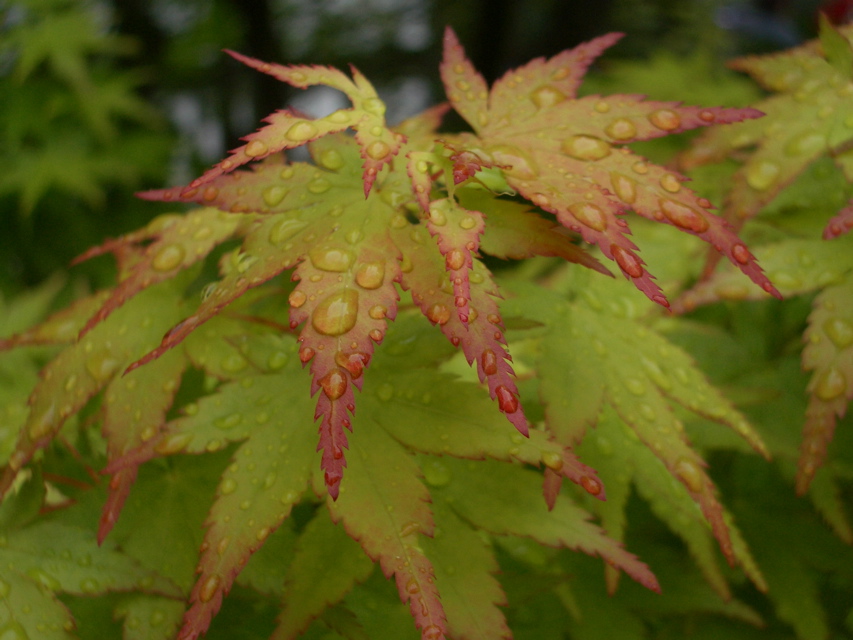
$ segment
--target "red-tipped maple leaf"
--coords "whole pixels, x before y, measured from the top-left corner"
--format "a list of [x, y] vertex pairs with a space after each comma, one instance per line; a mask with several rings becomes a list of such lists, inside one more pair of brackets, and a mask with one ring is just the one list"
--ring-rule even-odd
[[667, 300], [646, 269], [629, 237], [627, 222], [620, 216], [630, 210], [648, 219], [664, 222], [701, 238], [723, 253], [765, 291], [779, 295], [743, 244], [711, 210], [711, 204], [683, 186], [684, 176], [653, 164], [634, 154], [625, 144], [654, 138], [713, 124], [736, 122], [762, 115], [757, 110], [683, 106], [679, 103], [649, 101], [635, 95], [576, 97], [577, 88], [589, 64], [622, 35], [609, 34], [545, 60], [541, 58], [508, 72], [489, 89], [467, 58], [452, 29], [446, 29], [441, 74], [451, 104], [474, 129], [488, 165], [502, 167], [509, 185], [537, 206], [555, 215], [560, 223], [596, 245], [651, 299], [667, 307]]

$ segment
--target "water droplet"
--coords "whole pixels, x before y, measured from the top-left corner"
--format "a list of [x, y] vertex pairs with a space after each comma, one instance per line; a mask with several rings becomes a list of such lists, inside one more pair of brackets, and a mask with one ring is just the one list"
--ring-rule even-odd
[[346, 375], [344, 371], [338, 368], [334, 368], [322, 378], [318, 381], [327, 397], [331, 400], [335, 400], [341, 397], [346, 392], [348, 383]]
[[495, 392], [500, 410], [508, 414], [515, 413], [518, 409], [519, 405], [518, 400], [512, 392], [505, 386], [502, 385], [495, 388]]
[[784, 149], [785, 153], [792, 156], [801, 155], [811, 155], [817, 153], [825, 148], [826, 144], [825, 136], [821, 133], [817, 132], [805, 132], [794, 137], [787, 143]]
[[426, 315], [428, 319], [434, 324], [443, 325], [449, 321], [451, 316], [450, 310], [444, 304], [435, 304], [428, 308]]
[[433, 206], [430, 210], [429, 214], [431, 223], [437, 226], [445, 226], [447, 221], [444, 213], [439, 207]]
[[204, 580], [199, 589], [198, 596], [200, 602], [206, 603], [211, 601], [221, 585], [221, 576], [214, 574]]
[[89, 374], [98, 382], [103, 382], [111, 378], [121, 365], [120, 361], [104, 348], [97, 351], [88, 358], [86, 362], [86, 368]]
[[356, 273], [356, 283], [360, 286], [365, 289], [371, 290], [379, 288], [384, 282], [385, 270], [385, 266], [383, 262], [368, 262], [360, 265]]
[[231, 478], [226, 478], [221, 482], [220, 487], [220, 495], [229, 495], [235, 492], [237, 488], [237, 484], [235, 480]]
[[[23, 626], [16, 621], [10, 621], [0, 629], [0, 639], [5, 640], [29, 640], [29, 636]], [[440, 636], [434, 636], [437, 638]]]
[[707, 230], [709, 226], [707, 219], [697, 210], [682, 203], [667, 199], [660, 199], [659, 203], [662, 212], [667, 219], [680, 228], [697, 233], [701, 233]]
[[268, 153], [269, 149], [266, 143], [257, 139], [249, 141], [244, 150], [245, 155], [253, 158], [265, 155]]
[[268, 238], [270, 243], [276, 246], [280, 246], [303, 229], [306, 225], [302, 222], [296, 219], [289, 218], [281, 220], [274, 224], [270, 229]]
[[673, 174], [668, 173], [660, 178], [660, 184], [662, 188], [671, 193], [677, 193], [681, 188], [681, 184], [677, 177]]
[[447, 253], [445, 257], [446, 261], [446, 265], [449, 270], [460, 270], [465, 266], [467, 261], [465, 255], [461, 250], [453, 249]]
[[605, 132], [611, 138], [622, 141], [630, 139], [636, 136], [637, 132], [636, 127], [628, 118], [618, 118], [614, 120], [606, 127]]
[[681, 120], [679, 115], [674, 111], [667, 109], [661, 109], [649, 114], [648, 118], [652, 125], [664, 131], [672, 131], [678, 129], [681, 125]]
[[606, 102], [602, 101], [598, 101], [594, 106], [594, 110], [599, 113], [608, 113], [611, 109], [610, 105]]
[[629, 204], [633, 204], [636, 200], [637, 195], [636, 182], [632, 179], [620, 173], [612, 172], [610, 175], [611, 179], [611, 183], [616, 194], [622, 201]]
[[368, 145], [366, 152], [369, 157], [375, 160], [380, 160], [387, 157], [391, 150], [388, 144], [380, 140], [377, 140]]
[[853, 344], [853, 323], [843, 318], [830, 318], [823, 323], [823, 329], [835, 346], [839, 349], [843, 349]]
[[82, 592], [86, 594], [95, 594], [100, 590], [100, 586], [97, 580], [90, 578], [86, 578], [81, 581], [79, 587]]
[[562, 455], [554, 451], [543, 451], [541, 455], [541, 459], [544, 465], [554, 471], [559, 472], [562, 468], [564, 463]]
[[602, 490], [602, 486], [600, 482], [596, 479], [592, 477], [586, 476], [581, 476], [580, 483], [583, 489], [591, 495], [596, 496], [600, 494]]
[[532, 179], [538, 175], [538, 168], [536, 164], [530, 156], [519, 148], [511, 145], [498, 145], [488, 148], [488, 152], [492, 157], [495, 163], [501, 166], [508, 175], [522, 179]]
[[386, 306], [380, 305], [374, 305], [368, 310], [368, 314], [372, 319], [380, 320], [385, 318], [388, 310]]
[[170, 455], [178, 453], [184, 450], [191, 441], [194, 436], [190, 433], [174, 433], [167, 436], [156, 445], [155, 450], [162, 455]]
[[649, 404], [645, 403], [641, 403], [639, 406], [639, 411], [641, 416], [648, 421], [653, 421], [657, 420], [657, 415], [655, 411]]
[[41, 569], [37, 568], [32, 568], [26, 572], [28, 576], [43, 586], [52, 591], [59, 591], [62, 587], [61, 583], [53, 576]]
[[481, 355], [481, 363], [483, 370], [486, 375], [493, 375], [497, 373], [498, 369], [498, 364], [496, 355], [492, 349], [485, 349]]
[[316, 195], [322, 194], [329, 190], [332, 186], [330, 181], [324, 178], [318, 178], [309, 182], [307, 186], [308, 191]]
[[342, 335], [354, 327], [358, 317], [358, 302], [359, 296], [357, 291], [353, 289], [345, 289], [327, 297], [317, 305], [312, 315], [312, 326], [319, 333], [330, 336]]
[[285, 137], [291, 141], [301, 143], [310, 139], [317, 135], [318, 131], [317, 126], [308, 121], [300, 121], [295, 123], [289, 128], [285, 134]]
[[176, 268], [182, 264], [187, 253], [182, 244], [168, 244], [158, 248], [156, 253], [151, 263], [153, 268], [159, 271], [170, 271]]
[[295, 290], [289, 294], [288, 299], [291, 306], [295, 308], [298, 308], [304, 305], [307, 300], [307, 295], [300, 290]]
[[579, 134], [565, 139], [561, 144], [561, 149], [568, 155], [578, 160], [593, 161], [601, 159], [609, 155], [611, 151], [610, 144], [596, 137]]
[[819, 399], [827, 402], [839, 397], [846, 391], [847, 382], [843, 373], [837, 367], [833, 366], [820, 373], [815, 388], [815, 393]]
[[568, 208], [572, 215], [580, 222], [588, 227], [600, 232], [605, 231], [608, 225], [606, 215], [602, 209], [598, 206], [593, 204], [582, 202], [571, 204]]
[[566, 100], [566, 95], [554, 86], [549, 84], [545, 84], [536, 89], [530, 94], [530, 98], [537, 108], [548, 108]]
[[361, 105], [364, 110], [379, 117], [384, 116], [386, 109], [386, 105], [381, 99], [374, 97], [364, 99]]
[[309, 257], [313, 265], [317, 268], [325, 271], [334, 272], [344, 272], [349, 270], [355, 260], [355, 255], [352, 250], [346, 249], [322, 247], [317, 247], [309, 252]]
[[748, 164], [746, 168], [746, 180], [749, 186], [756, 190], [761, 191], [765, 190], [772, 186], [777, 180], [781, 170], [777, 164], [768, 160], [759, 160]]
[[452, 474], [448, 466], [441, 460], [437, 458], [428, 458], [422, 464], [422, 471], [426, 482], [433, 487], [440, 487], [448, 485], [452, 479]]
[[338, 150], [334, 149], [326, 149], [320, 154], [319, 163], [324, 167], [330, 170], [335, 171], [343, 167], [344, 165], [344, 159]]
[[149, 624], [153, 627], [157, 627], [163, 624], [166, 620], [166, 616], [164, 612], [158, 609], [152, 612], [149, 618]]
[[646, 390], [645, 386], [639, 379], [633, 378], [628, 378], [625, 382], [626, 386], [631, 393], [636, 396], [641, 396], [645, 394]]
[[645, 273], [640, 260], [632, 251], [615, 244], [611, 244], [610, 248], [615, 260], [623, 271], [633, 278], [639, 278]]
[[289, 192], [289, 189], [279, 186], [272, 186], [265, 189], [262, 193], [262, 197], [266, 205], [271, 208], [276, 206], [281, 203]]
[[732, 247], [732, 255], [737, 262], [741, 264], [746, 264], [750, 261], [751, 257], [750, 253], [746, 247], [742, 244], [737, 244]]
[[224, 417], [218, 418], [214, 421], [215, 426], [221, 429], [230, 429], [235, 427], [242, 422], [242, 417], [240, 413], [234, 412]]
[[704, 489], [704, 475], [699, 466], [694, 462], [685, 458], [681, 458], [675, 463], [674, 470], [677, 476], [692, 493], [701, 493]]

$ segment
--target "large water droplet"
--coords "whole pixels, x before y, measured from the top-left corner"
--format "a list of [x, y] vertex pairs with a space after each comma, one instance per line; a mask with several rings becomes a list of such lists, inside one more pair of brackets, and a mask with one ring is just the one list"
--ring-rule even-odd
[[760, 160], [748, 164], [746, 168], [746, 180], [749, 186], [756, 190], [762, 191], [767, 189], [773, 185], [777, 180], [781, 170], [777, 164], [768, 160]]
[[488, 149], [488, 152], [492, 157], [496, 165], [500, 165], [509, 176], [524, 179], [532, 179], [538, 175], [538, 167], [531, 157], [519, 148], [511, 145], [497, 145]]
[[601, 232], [605, 231], [608, 225], [606, 215], [602, 209], [596, 205], [584, 202], [580, 202], [570, 205], [568, 208], [571, 213], [579, 222], [597, 231]]
[[170, 271], [176, 268], [182, 264], [186, 254], [184, 247], [180, 244], [166, 244], [158, 249], [151, 263], [153, 268], [159, 271]]
[[212, 600], [219, 588], [221, 583], [221, 576], [214, 574], [205, 579], [199, 588], [198, 597], [200, 602], [205, 603], [209, 602]]
[[674, 469], [677, 476], [687, 487], [692, 493], [701, 493], [704, 488], [704, 480], [703, 473], [698, 465], [690, 459], [682, 458], [675, 463]]
[[622, 141], [630, 139], [636, 136], [637, 132], [636, 127], [628, 118], [617, 118], [610, 123], [605, 129], [605, 133], [610, 137], [616, 140]]
[[265, 189], [262, 193], [262, 197], [265, 203], [269, 207], [274, 207], [281, 203], [289, 192], [289, 189], [281, 186], [272, 186]]
[[628, 378], [625, 382], [626, 387], [628, 388], [629, 392], [636, 396], [641, 396], [645, 394], [646, 390], [645, 385], [639, 379], [633, 378]]
[[435, 304], [428, 308], [426, 315], [428, 319], [434, 324], [443, 325], [447, 323], [450, 319], [451, 315], [449, 308], [442, 304]]
[[486, 375], [493, 375], [497, 373], [498, 369], [498, 364], [496, 355], [492, 349], [485, 349], [481, 355], [481, 363], [483, 370]]
[[660, 184], [663, 189], [671, 193], [677, 193], [681, 188], [681, 184], [677, 177], [674, 174], [668, 173], [662, 176], [659, 181]]
[[358, 292], [353, 289], [345, 289], [327, 297], [318, 304], [312, 315], [312, 325], [316, 331], [324, 335], [337, 336], [347, 332], [356, 325], [358, 314]]
[[596, 137], [579, 134], [571, 136], [563, 141], [561, 145], [562, 150], [568, 155], [578, 160], [593, 161], [601, 159], [609, 155], [611, 151], [610, 144], [601, 139]]
[[349, 270], [355, 259], [355, 255], [352, 250], [346, 249], [322, 247], [317, 247], [309, 252], [309, 257], [313, 265], [317, 268], [325, 271], [334, 272], [344, 272]]
[[447, 253], [445, 257], [446, 261], [446, 265], [449, 270], [458, 270], [463, 268], [466, 263], [466, 256], [461, 250], [453, 249]]
[[341, 397], [346, 391], [348, 385], [346, 375], [344, 371], [338, 368], [334, 368], [322, 378], [318, 381], [323, 389], [326, 396], [331, 400], [335, 400]]
[[660, 129], [666, 131], [672, 131], [678, 129], [681, 125], [681, 120], [679, 115], [674, 111], [667, 109], [663, 109], [652, 112], [648, 117], [651, 124]]
[[344, 159], [338, 150], [334, 149], [327, 149], [320, 154], [319, 163], [324, 167], [330, 170], [336, 171], [344, 166]]
[[707, 220], [698, 210], [676, 201], [663, 198], [659, 200], [662, 213], [675, 225], [683, 229], [697, 233], [702, 233], [708, 229], [709, 225]]
[[439, 487], [448, 485], [452, 479], [452, 474], [448, 466], [441, 460], [437, 458], [428, 458], [422, 464], [422, 471], [426, 482], [433, 487]]
[[376, 116], [381, 117], [385, 115], [386, 109], [385, 103], [380, 98], [371, 97], [363, 100], [361, 105], [364, 110]]
[[237, 488], [237, 484], [235, 480], [231, 478], [226, 478], [221, 482], [220, 487], [220, 495], [229, 495], [235, 492]]
[[387, 157], [391, 151], [389, 145], [381, 140], [377, 140], [369, 144], [366, 150], [367, 155], [374, 160], [381, 160]]
[[306, 226], [305, 223], [296, 219], [288, 218], [276, 222], [270, 229], [268, 238], [270, 243], [276, 246], [280, 246], [300, 231]]
[[265, 155], [270, 151], [266, 143], [260, 140], [256, 139], [248, 142], [244, 150], [245, 155], [253, 158]]
[[86, 368], [89, 374], [98, 382], [103, 382], [111, 378], [114, 373], [119, 369], [121, 363], [111, 352], [105, 349], [100, 349], [91, 355], [86, 362]]
[[611, 179], [611, 183], [616, 194], [622, 201], [628, 204], [632, 204], [636, 201], [637, 193], [637, 184], [633, 179], [620, 173], [612, 172], [610, 175]]
[[291, 306], [295, 308], [298, 308], [304, 305], [307, 300], [307, 295], [300, 290], [295, 290], [289, 294], [288, 299]]
[[543, 451], [541, 455], [541, 459], [544, 465], [554, 471], [559, 472], [562, 468], [564, 463], [562, 455], [554, 451]]
[[545, 84], [536, 89], [530, 94], [530, 98], [537, 108], [544, 108], [553, 106], [566, 100], [566, 95], [554, 86], [549, 84]]
[[367, 262], [360, 265], [356, 273], [356, 283], [363, 288], [371, 290], [379, 288], [384, 283], [385, 270], [385, 266], [383, 262]]
[[786, 154], [791, 156], [804, 155], [811, 155], [824, 149], [826, 145], [826, 138], [822, 133], [816, 132], [806, 132], [793, 137], [785, 146], [784, 150]]
[[299, 121], [292, 125], [285, 134], [286, 138], [293, 142], [304, 142], [316, 136], [318, 132], [317, 126], [308, 121]]
[[820, 400], [826, 401], [830, 401], [842, 395], [846, 390], [847, 386], [847, 382], [842, 371], [836, 367], [832, 366], [821, 373], [817, 381], [815, 388], [815, 393]]
[[40, 568], [32, 568], [26, 572], [28, 576], [43, 586], [52, 591], [59, 591], [62, 587], [61, 583], [53, 576]]
[[835, 346], [839, 349], [843, 349], [853, 344], [853, 323], [843, 318], [830, 318], [823, 323], [823, 329]]
[[22, 625], [16, 621], [9, 621], [7, 624], [0, 628], [0, 640], [29, 640], [30, 637]]
[[500, 410], [508, 414], [515, 413], [518, 409], [519, 405], [518, 400], [512, 392], [505, 386], [501, 385], [496, 388], [495, 392]]
[[732, 255], [737, 262], [741, 264], [747, 264], [751, 257], [750, 253], [744, 244], [737, 244], [732, 247]]
[[640, 259], [631, 251], [615, 244], [611, 244], [611, 250], [614, 258], [623, 271], [633, 278], [638, 278], [642, 276], [644, 272]]
[[316, 195], [322, 194], [329, 190], [332, 186], [330, 181], [326, 179], [321, 177], [322, 178], [317, 178], [309, 182], [307, 186], [308, 191]]

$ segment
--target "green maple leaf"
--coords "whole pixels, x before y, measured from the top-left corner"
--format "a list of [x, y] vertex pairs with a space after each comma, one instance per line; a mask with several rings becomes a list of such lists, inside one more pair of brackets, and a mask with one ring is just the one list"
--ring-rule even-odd
[[[744, 158], [743, 164], [735, 174], [725, 213], [726, 217], [738, 226], [756, 214], [819, 158], [830, 156], [850, 182], [853, 174], [849, 151], [853, 135], [850, 125], [853, 94], [850, 65], [853, 54], [850, 26], [837, 28], [821, 15], [820, 39], [780, 53], [742, 58], [730, 63], [732, 68], [749, 74], [763, 86], [776, 93], [755, 105], [767, 115], [759, 121], [738, 123], [730, 127], [710, 129], [697, 138], [682, 159], [682, 165], [687, 168], [721, 160], [729, 156]], [[824, 233], [827, 238], [838, 236], [853, 227], [853, 218], [849, 205], [828, 223]]]
[[[540, 382], [539, 391], [546, 408], [546, 425], [558, 442], [568, 445], [581, 441], [590, 426], [597, 424], [603, 406], [612, 407], [635, 439], [650, 449], [702, 511], [729, 562], [739, 560], [748, 568], [752, 562], [730, 532], [713, 483], [704, 470], [705, 463], [690, 446], [681, 422], [672, 409], [676, 405], [732, 428], [759, 452], [767, 456], [767, 450], [757, 433], [723, 396], [705, 380], [688, 355], [653, 330], [636, 321], [631, 315], [604, 313], [604, 301], [589, 287], [584, 289], [584, 300], [568, 302], [561, 296], [538, 288], [518, 285], [518, 296], [507, 303], [514, 316], [543, 318], [551, 328], [533, 329], [538, 353], [542, 354], [535, 364]], [[609, 516], [617, 531], [623, 526], [618, 512]], [[614, 287], [603, 287], [608, 300], [614, 298]], [[625, 372], [624, 361], [639, 363], [629, 372]], [[673, 496], [672, 505], [682, 502], [682, 496]], [[660, 483], [661, 491], [674, 490]], [[608, 443], [612, 449], [623, 445], [619, 443]], [[644, 476], [644, 481], [660, 482], [652, 478]], [[554, 330], [568, 324], [568, 330]], [[618, 508], [607, 506], [611, 513]], [[618, 491], [624, 497], [624, 488]]]
[[648, 219], [667, 223], [709, 242], [766, 291], [778, 295], [743, 243], [710, 210], [711, 204], [682, 185], [686, 177], [645, 161], [623, 145], [713, 124], [736, 122], [761, 115], [757, 110], [689, 107], [677, 103], [648, 101], [634, 95], [575, 97], [578, 86], [590, 62], [622, 36], [609, 34], [546, 60], [540, 58], [506, 73], [490, 90], [467, 58], [452, 29], [446, 29], [441, 74], [450, 102], [476, 132], [475, 140], [466, 144], [481, 165], [502, 167], [509, 186], [537, 206], [555, 215], [560, 223], [598, 246], [606, 257], [615, 261], [623, 272], [649, 298], [668, 307], [667, 301], [635, 252], [636, 247], [628, 238], [627, 222], [619, 216], [631, 210]]

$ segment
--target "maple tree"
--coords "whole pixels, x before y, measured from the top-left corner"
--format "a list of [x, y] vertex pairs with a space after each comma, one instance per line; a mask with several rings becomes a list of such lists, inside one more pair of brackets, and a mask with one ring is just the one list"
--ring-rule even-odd
[[[9, 391], [14, 431], [2, 432], [0, 543], [0, 631], [12, 637], [71, 637], [76, 620], [55, 594], [111, 595], [124, 637], [195, 638], [215, 629], [214, 616], [246, 587], [278, 603], [268, 635], [279, 639], [333, 633], [335, 637], [510, 638], [529, 622], [508, 618], [502, 605], [516, 597], [544, 607], [501, 569], [515, 566], [551, 587], [572, 614], [591, 596], [563, 585], [564, 575], [579, 575], [615, 594], [622, 571], [649, 591], [660, 591], [657, 570], [623, 547], [632, 485], [687, 547], [703, 580], [666, 577], [697, 602], [711, 589], [723, 598], [708, 609], [757, 625], [762, 617], [734, 597], [714, 547], [760, 591], [772, 590], [779, 573], [768, 573], [719, 494], [694, 441], [718, 432], [768, 458], [778, 448], [706, 376], [666, 325], [670, 303], [632, 241], [628, 218], [653, 249], [673, 252], [671, 236], [656, 241], [657, 222], [728, 257], [731, 271], [709, 274], [673, 304], [678, 311], [723, 297], [768, 297], [815, 288], [780, 278], [773, 252], [760, 256], [773, 277], [765, 277], [755, 258], [724, 216], [676, 170], [648, 161], [626, 145], [706, 126], [693, 154], [765, 119], [757, 109], [690, 106], [628, 94], [577, 96], [591, 62], [621, 37], [615, 33], [510, 71], [489, 88], [468, 60], [452, 29], [447, 29], [440, 72], [450, 101], [392, 127], [374, 87], [355, 69], [266, 63], [232, 52], [233, 58], [299, 88], [322, 84], [343, 92], [353, 105], [316, 119], [285, 108], [222, 161], [187, 186], [144, 192], [142, 198], [202, 206], [157, 218], [145, 227], [91, 249], [80, 260], [111, 253], [118, 267], [118, 285], [83, 298], [31, 328], [9, 326], [0, 344], [23, 375]], [[836, 309], [848, 303], [842, 289], [826, 289], [811, 320], [839, 350], [813, 338], [803, 357], [818, 372], [813, 392], [823, 402], [822, 385], [849, 379]], [[809, 273], [846, 273], [844, 248], [801, 264]], [[816, 495], [843, 538], [846, 524], [833, 486]], [[530, 272], [498, 277], [485, 257], [528, 261]], [[442, 116], [453, 107], [473, 131], [439, 132]], [[827, 425], [839, 412], [837, 401], [809, 411], [814, 424]], [[391, 606], [378, 572], [391, 579], [408, 616]], [[848, 60], [835, 31], [823, 36], [833, 60]], [[734, 296], [728, 279], [745, 275], [755, 283]], [[304, 146], [312, 160], [293, 162], [280, 152]], [[157, 544], [165, 533], [180, 552], [164, 554]], [[605, 560], [594, 570], [569, 549]], [[27, 358], [50, 353], [38, 376]], [[49, 551], [41, 541], [59, 535], [65, 547]], [[777, 603], [782, 618], [793, 606], [783, 593]], [[47, 289], [32, 305], [42, 311], [53, 293]], [[801, 638], [818, 628], [794, 619]], [[625, 278], [607, 278], [609, 260]], [[96, 534], [84, 525], [100, 513]], [[717, 427], [688, 432], [696, 422]]]

